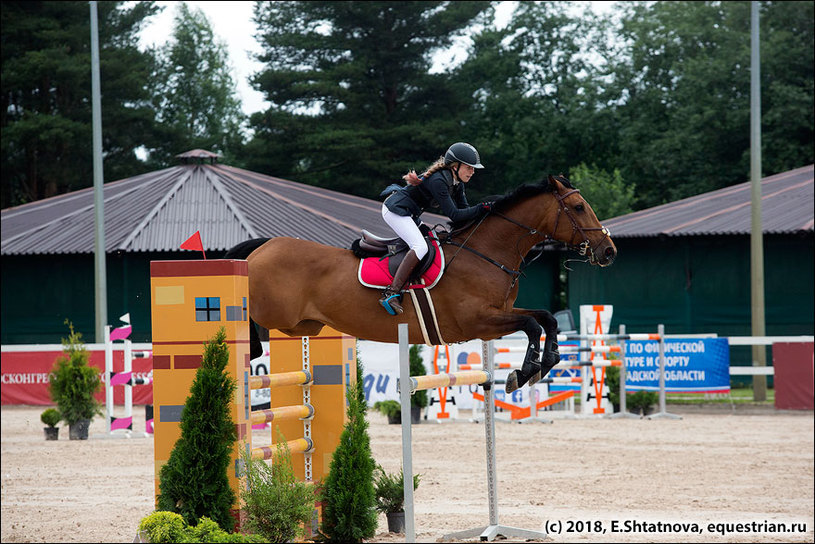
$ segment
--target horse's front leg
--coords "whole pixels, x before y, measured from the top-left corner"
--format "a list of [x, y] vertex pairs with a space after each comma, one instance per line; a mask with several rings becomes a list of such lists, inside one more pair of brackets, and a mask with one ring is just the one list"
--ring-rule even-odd
[[495, 337], [496, 333], [500, 336], [521, 330], [528, 336], [528, 345], [521, 369], [512, 371], [507, 378], [505, 389], [506, 393], [511, 393], [523, 386], [532, 379], [541, 374], [540, 357], [540, 340], [543, 329], [535, 317], [517, 312], [507, 313], [502, 312], [498, 314], [494, 314], [483, 320], [481, 324], [490, 329], [483, 331], [482, 337]]
[[543, 347], [543, 356], [540, 363], [541, 368], [540, 373], [530, 378], [529, 384], [533, 385], [548, 374], [551, 369], [560, 362], [560, 358], [557, 341], [557, 321], [551, 312], [544, 310], [513, 309], [513, 312], [526, 316], [532, 317], [536, 322], [540, 324], [546, 335]]

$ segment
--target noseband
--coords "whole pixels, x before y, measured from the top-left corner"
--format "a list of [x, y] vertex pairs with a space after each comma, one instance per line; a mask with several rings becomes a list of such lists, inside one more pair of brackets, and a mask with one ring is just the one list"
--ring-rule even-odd
[[[579, 189], [573, 189], [562, 195], [554, 191], [554, 194], [559, 206], [554, 226], [552, 230], [552, 235], [546, 235], [548, 239], [553, 239], [552, 236], [555, 232], [556, 234], [562, 211], [570, 221], [573, 228], [572, 235], [566, 246], [576, 247], [580, 255], [587, 256], [591, 259], [595, 259], [594, 254], [594, 249], [600, 245], [604, 239], [609, 237], [610, 233], [605, 226], [586, 228], [581, 227], [577, 222], [565, 202], [566, 198], [575, 193], [579, 194]], [[594, 247], [592, 247], [586, 233], [588, 231], [597, 231], [601, 231], [605, 237]], [[583, 241], [575, 245], [575, 237], [579, 234]]]

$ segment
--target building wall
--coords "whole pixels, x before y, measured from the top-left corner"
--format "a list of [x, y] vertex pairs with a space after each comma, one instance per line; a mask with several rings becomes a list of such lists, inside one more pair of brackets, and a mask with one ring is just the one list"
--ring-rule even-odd
[[[668, 334], [699, 333], [716, 333], [720, 336], [751, 335], [750, 241], [748, 236], [702, 236], [696, 237], [630, 238], [614, 240], [619, 250], [615, 264], [606, 269], [584, 266], [576, 267], [569, 274], [569, 305], [576, 317], [580, 304], [610, 304], [614, 306], [612, 328], [624, 323], [629, 332], [654, 332], [658, 323], [664, 323]], [[814, 309], [813, 234], [799, 236], [764, 235], [765, 307], [766, 335], [812, 335]]]

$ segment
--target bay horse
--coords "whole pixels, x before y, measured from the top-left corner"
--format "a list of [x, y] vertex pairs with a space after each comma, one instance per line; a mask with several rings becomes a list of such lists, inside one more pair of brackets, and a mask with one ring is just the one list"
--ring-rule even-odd
[[[549, 176], [539, 184], [522, 186], [494, 202], [492, 210], [469, 224], [440, 234], [446, 265], [444, 275], [431, 292], [441, 334], [446, 343], [458, 343], [475, 339], [492, 340], [517, 331], [525, 331], [529, 341], [522, 367], [507, 378], [506, 391], [511, 392], [527, 383], [534, 384], [559, 362], [556, 319], [548, 310], [513, 308], [519, 288], [518, 280], [532, 246], [544, 241], [558, 241], [586, 256], [589, 263], [603, 267], [611, 264], [616, 256], [616, 248], [607, 230], [599, 222], [591, 207], [564, 176]], [[250, 320], [268, 329], [277, 329], [290, 336], [314, 336], [326, 325], [357, 338], [396, 344], [398, 324], [409, 323], [409, 343], [420, 344], [425, 342], [417, 323], [417, 314], [412, 304], [404, 304], [404, 314], [389, 316], [379, 303], [380, 291], [361, 285], [357, 278], [359, 259], [352, 251], [289, 237], [248, 240], [226, 252], [224, 258], [248, 260]], [[256, 328], [250, 323], [252, 358], [262, 353]], [[545, 335], [542, 359], [540, 340], [543, 331]]]

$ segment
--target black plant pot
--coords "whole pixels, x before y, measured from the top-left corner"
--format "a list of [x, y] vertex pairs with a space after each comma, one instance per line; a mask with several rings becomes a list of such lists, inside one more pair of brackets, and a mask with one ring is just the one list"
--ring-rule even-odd
[[58, 440], [59, 431], [59, 427], [45, 427], [44, 432], [45, 440]]
[[401, 412], [396, 412], [395, 414], [391, 415], [387, 415], [388, 423], [391, 424], [401, 424]]
[[421, 422], [421, 412], [422, 408], [418, 406], [411, 406], [411, 420], [412, 424], [417, 424]]
[[90, 419], [83, 419], [69, 425], [69, 440], [88, 440], [88, 435], [90, 423]]
[[399, 512], [387, 512], [386, 516], [388, 524], [388, 528], [389, 532], [396, 533], [405, 533], [405, 514], [404, 510]]

